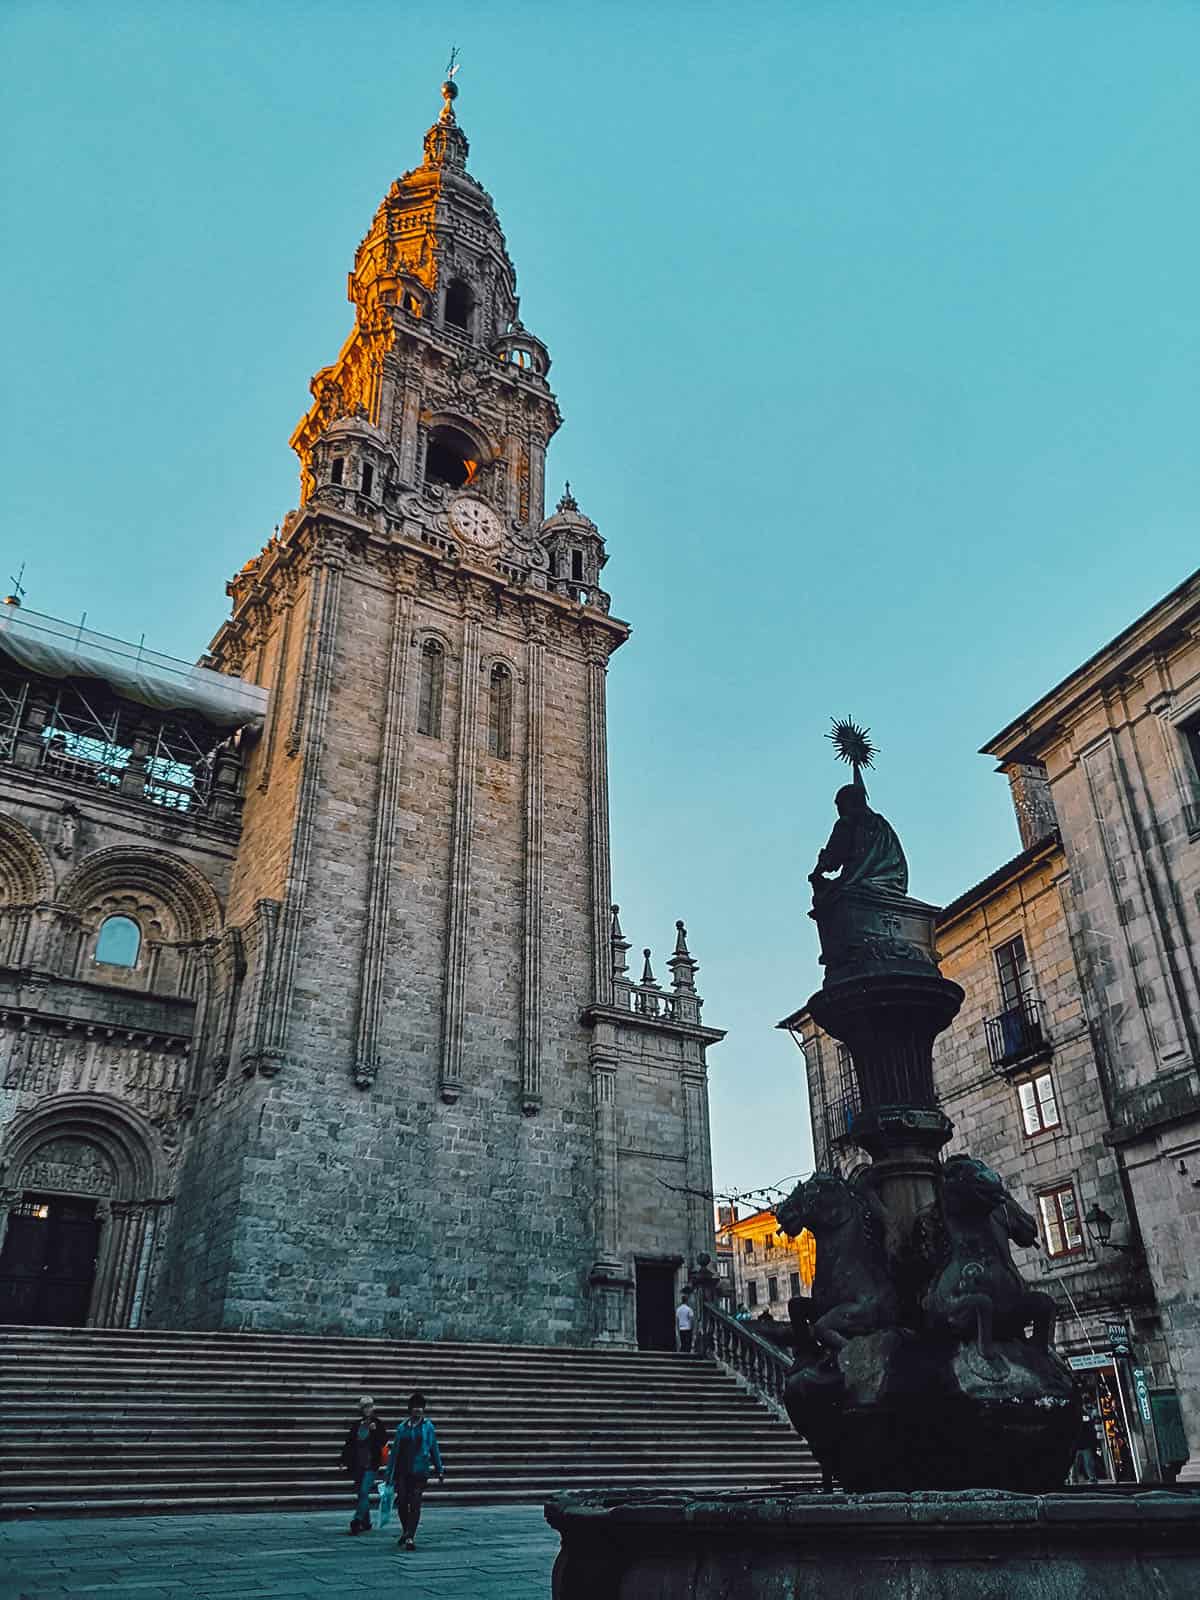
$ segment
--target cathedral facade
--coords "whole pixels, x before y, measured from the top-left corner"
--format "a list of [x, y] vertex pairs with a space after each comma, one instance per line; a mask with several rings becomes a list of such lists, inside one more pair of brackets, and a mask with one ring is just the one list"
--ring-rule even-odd
[[0, 758], [1, 1021], [0, 1192], [7, 1224], [0, 1264], [0, 1319], [202, 1328], [252, 1327], [567, 1344], [665, 1344], [675, 1292], [712, 1241], [706, 1051], [722, 1034], [705, 1026], [683, 923], [658, 982], [648, 954], [633, 978], [610, 884], [605, 691], [609, 657], [628, 637], [602, 586], [606, 542], [568, 491], [546, 515], [546, 449], [560, 421], [545, 347], [519, 320], [513, 267], [490, 198], [469, 173], [450, 83], [419, 167], [393, 183], [356, 255], [348, 284], [356, 322], [337, 360], [312, 380], [313, 404], [291, 439], [301, 463], [301, 505], [228, 586], [233, 610], [198, 669], [132, 662], [113, 641], [84, 642], [12, 607], [0, 622], [0, 697], [7, 720]]

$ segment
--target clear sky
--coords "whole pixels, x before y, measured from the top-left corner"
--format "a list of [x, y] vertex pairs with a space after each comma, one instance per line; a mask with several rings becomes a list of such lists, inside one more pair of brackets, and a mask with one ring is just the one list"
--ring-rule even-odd
[[1197, 565], [1200, 224], [1195, 74], [1200, 10], [1194, 3], [814, 3], [459, 3], [444, 10], [401, 3], [61, 4], [8, 0], [0, 7], [4, 349], [0, 477], [4, 578], [25, 560], [29, 605], [186, 656], [201, 652], [227, 609], [222, 586], [297, 499], [288, 437], [308, 403], [307, 378], [334, 358], [351, 324], [344, 275], [390, 180], [418, 162], [450, 43], [462, 49], [460, 120], [472, 142], [471, 169], [495, 197], [518, 272], [524, 322], [548, 342], [566, 423], [551, 451], [550, 483], [567, 478], [608, 539], [614, 610], [636, 629], [609, 675], [614, 881], [628, 937], [665, 961], [676, 916], [687, 918], [709, 1021], [730, 1031], [710, 1058], [717, 1186], [751, 1187], [799, 1172], [811, 1159], [798, 1050], [772, 1027], [820, 982], [805, 877], [829, 828], [838, 773], [823, 735], [835, 712], [867, 722], [883, 751], [870, 793], [906, 842], [915, 894], [945, 902], [1019, 848], [1005, 786], [976, 747]]

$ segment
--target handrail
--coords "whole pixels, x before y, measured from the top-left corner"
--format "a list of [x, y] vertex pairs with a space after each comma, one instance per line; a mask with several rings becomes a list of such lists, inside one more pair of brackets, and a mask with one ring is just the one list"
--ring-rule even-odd
[[788, 1355], [708, 1300], [701, 1304], [699, 1320], [702, 1350], [746, 1380], [748, 1384], [775, 1406], [783, 1408], [785, 1386], [794, 1366]]

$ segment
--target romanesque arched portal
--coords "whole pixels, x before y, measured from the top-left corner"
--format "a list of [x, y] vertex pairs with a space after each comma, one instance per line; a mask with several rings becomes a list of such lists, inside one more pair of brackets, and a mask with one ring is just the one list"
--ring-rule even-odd
[[131, 1108], [106, 1095], [58, 1095], [15, 1120], [0, 1150], [0, 1321], [105, 1326], [138, 1326], [150, 1281], [155, 1242], [169, 1198], [164, 1160], [154, 1129]]

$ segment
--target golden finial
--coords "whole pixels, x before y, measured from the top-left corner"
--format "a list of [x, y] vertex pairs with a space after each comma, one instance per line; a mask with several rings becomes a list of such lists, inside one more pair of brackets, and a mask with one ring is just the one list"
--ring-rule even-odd
[[439, 121], [443, 123], [454, 123], [456, 119], [452, 103], [457, 97], [459, 91], [454, 79], [459, 69], [458, 54], [458, 46], [452, 46], [446, 70], [446, 75], [441, 87], [441, 92], [444, 102]]

